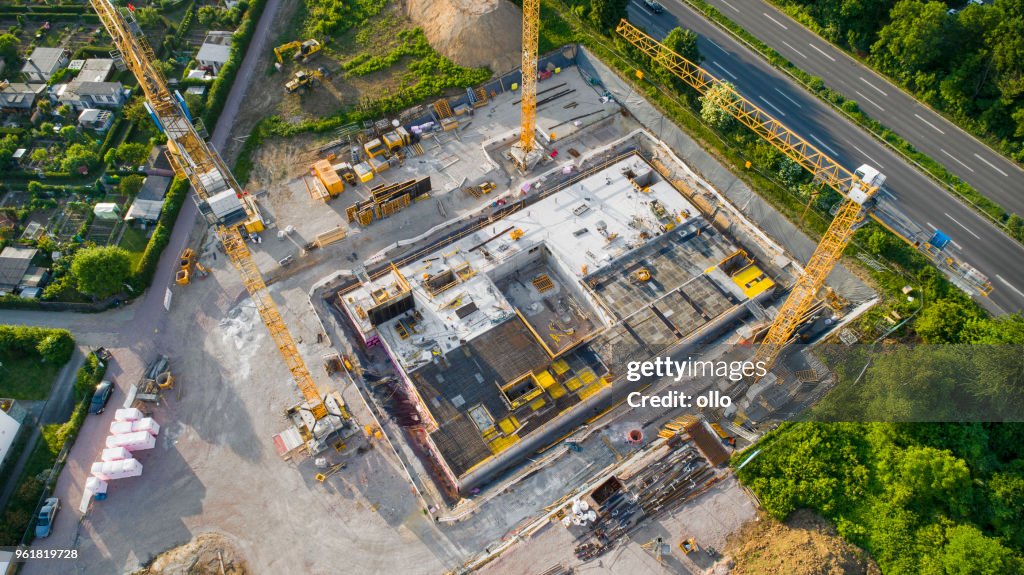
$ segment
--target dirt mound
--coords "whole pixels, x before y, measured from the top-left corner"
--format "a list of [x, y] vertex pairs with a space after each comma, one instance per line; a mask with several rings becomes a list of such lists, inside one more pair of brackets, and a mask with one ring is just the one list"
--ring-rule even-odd
[[177, 575], [185, 573], [192, 575], [248, 575], [252, 573], [238, 549], [222, 535], [214, 533], [204, 533], [184, 545], [167, 550], [156, 557], [148, 566], [132, 575]]
[[424, 32], [432, 47], [459, 65], [469, 67], [487, 66], [498, 75], [518, 67], [521, 62], [521, 11], [508, 0], [405, 0], [405, 12]]
[[727, 541], [726, 553], [736, 563], [730, 575], [881, 575], [881, 571], [867, 553], [843, 540], [828, 521], [808, 510], [799, 510], [784, 524], [763, 516], [757, 521], [750, 521]]

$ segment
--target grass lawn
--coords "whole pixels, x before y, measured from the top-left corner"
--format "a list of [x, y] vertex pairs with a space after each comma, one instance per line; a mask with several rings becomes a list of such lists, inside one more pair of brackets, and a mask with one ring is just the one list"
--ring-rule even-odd
[[131, 258], [132, 269], [136, 268], [147, 246], [149, 239], [145, 232], [133, 226], [128, 226], [125, 230], [119, 245], [121, 247], [128, 251]]
[[18, 400], [44, 400], [48, 395], [58, 373], [63, 366], [40, 362], [37, 356], [26, 357], [0, 352], [0, 397], [12, 398]]

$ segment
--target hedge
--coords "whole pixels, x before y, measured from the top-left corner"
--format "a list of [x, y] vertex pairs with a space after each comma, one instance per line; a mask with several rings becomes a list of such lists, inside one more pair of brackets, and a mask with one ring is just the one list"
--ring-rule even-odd
[[157, 224], [130, 281], [135, 293], [141, 293], [150, 285], [159, 262], [161, 254], [168, 243], [177, 217], [189, 191], [189, 181], [178, 176], [173, 182], [166, 196], [164, 207]]

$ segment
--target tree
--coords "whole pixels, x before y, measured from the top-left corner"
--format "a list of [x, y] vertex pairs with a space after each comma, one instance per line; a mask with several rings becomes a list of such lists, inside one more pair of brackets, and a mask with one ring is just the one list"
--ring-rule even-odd
[[145, 162], [149, 155], [150, 147], [143, 144], [135, 143], [123, 143], [117, 147], [116, 158], [120, 164], [132, 166], [137, 166], [141, 165]]
[[914, 445], [901, 452], [892, 453], [882, 462], [880, 472], [882, 481], [887, 485], [889, 498], [895, 503], [907, 506], [912, 510], [925, 513], [938, 509], [949, 507], [959, 515], [966, 510], [961, 508], [965, 493], [970, 489], [971, 479], [970, 471], [963, 460], [955, 457], [950, 451]]
[[927, 307], [921, 314], [915, 324], [915, 332], [927, 343], [933, 344], [946, 343], [963, 343], [962, 331], [972, 322], [980, 318], [980, 314], [975, 306], [971, 304], [953, 300], [940, 300]]
[[99, 163], [100, 158], [96, 151], [90, 146], [76, 143], [71, 145], [67, 150], [61, 163], [62, 169], [67, 172], [74, 172], [84, 167], [87, 170]]
[[786, 187], [794, 190], [799, 188], [800, 184], [804, 182], [806, 173], [803, 167], [798, 163], [790, 158], [786, 157], [780, 163], [778, 171], [779, 177]]
[[50, 156], [49, 151], [45, 148], [35, 148], [30, 155], [30, 160], [35, 164], [40, 165], [44, 165], [48, 164], [50, 160]]
[[0, 164], [6, 164], [12, 159], [13, 155], [18, 148], [19, 142], [18, 137], [12, 134], [9, 134], [0, 139]]
[[691, 62], [698, 65], [703, 61], [703, 57], [699, 50], [698, 43], [698, 37], [692, 30], [686, 30], [676, 27], [671, 30], [661, 43], [679, 55], [685, 58]]
[[9, 33], [0, 35], [0, 58], [6, 61], [9, 66], [13, 64], [17, 57], [20, 46], [20, 41], [18, 37]]
[[37, 345], [36, 349], [45, 362], [60, 365], [67, 362], [70, 358], [74, 347], [74, 341], [70, 333], [66, 330], [56, 330], [41, 340]]
[[61, 128], [60, 133], [61, 137], [66, 141], [72, 142], [78, 139], [78, 129], [74, 126], [68, 125]]
[[925, 3], [914, 0], [900, 0], [890, 12], [891, 21], [880, 30], [877, 41], [872, 47], [873, 58], [881, 68], [911, 84], [915, 88], [921, 88], [922, 77], [918, 73], [932, 70], [949, 58], [952, 46], [952, 20], [947, 13], [947, 7], [944, 3], [935, 1]]
[[131, 260], [127, 251], [118, 247], [109, 246], [105, 247], [90, 247], [79, 250], [74, 256], [71, 266], [70, 273], [79, 292], [99, 298], [111, 296], [121, 291], [123, 283], [127, 280], [131, 273]]
[[705, 95], [700, 97], [702, 119], [708, 124], [722, 132], [729, 132], [736, 128], [737, 122], [724, 106], [736, 102], [737, 98], [732, 84], [727, 83], [713, 85]]
[[1017, 459], [1005, 472], [994, 474], [988, 484], [990, 492], [989, 496], [993, 517], [993, 523], [999, 534], [1014, 546], [1019, 548], [1024, 547], [1024, 460]]
[[143, 28], [155, 28], [161, 24], [160, 12], [157, 8], [151, 7], [144, 7], [136, 9], [134, 14], [136, 19]]
[[1008, 573], [1020, 573], [1021, 563], [1014, 555], [1013, 551], [1005, 547], [996, 539], [987, 537], [976, 528], [970, 525], [958, 525], [945, 530], [946, 543], [936, 557], [926, 557], [926, 567], [930, 562], [942, 568], [938, 572], [948, 575], [1002, 575]]
[[628, 0], [592, 0], [589, 14], [591, 21], [605, 31], [611, 31], [616, 27], [621, 19], [626, 17], [626, 11], [628, 4]]
[[143, 176], [136, 174], [123, 177], [119, 184], [119, 191], [122, 195], [134, 197], [141, 189], [144, 183], [145, 179]]

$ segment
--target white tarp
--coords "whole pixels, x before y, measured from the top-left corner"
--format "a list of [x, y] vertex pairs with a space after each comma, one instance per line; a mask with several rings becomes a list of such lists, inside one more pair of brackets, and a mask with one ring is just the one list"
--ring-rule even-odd
[[107, 448], [102, 451], [101, 458], [102, 461], [113, 461], [127, 459], [131, 459], [132, 457], [131, 453], [123, 447], [113, 447], [111, 448]]
[[106, 493], [108, 486], [107, 482], [94, 476], [90, 476], [86, 481], [85, 487], [86, 491], [92, 494], [99, 494]]
[[92, 464], [91, 471], [91, 475], [104, 481], [139, 476], [142, 472], [142, 464], [134, 459], [105, 462], [96, 462]]
[[116, 410], [114, 417], [115, 421], [133, 421], [142, 419], [143, 415], [139, 409], [135, 408], [125, 408]]
[[134, 432], [144, 431], [154, 436], [158, 435], [160, 427], [152, 418], [147, 417], [139, 420], [131, 421], [115, 421], [110, 424], [110, 434], [126, 434]]
[[108, 436], [105, 443], [107, 448], [116, 447], [123, 447], [132, 452], [142, 450], [150, 449], [155, 447], [155, 437], [144, 431], [114, 435]]

